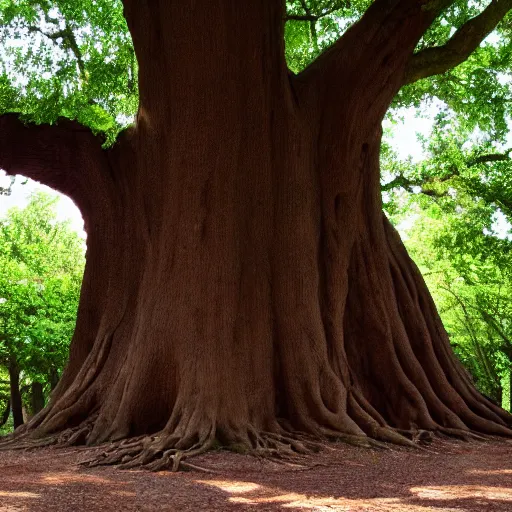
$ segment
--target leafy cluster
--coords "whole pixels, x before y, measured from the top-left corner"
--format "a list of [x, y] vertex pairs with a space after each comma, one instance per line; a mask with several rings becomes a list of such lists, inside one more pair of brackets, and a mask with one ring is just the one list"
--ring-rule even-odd
[[137, 64], [133, 48], [119, 0], [89, 0], [78, 2], [70, 0], [51, 1], [15, 0], [0, 0], [0, 113], [11, 112], [21, 112], [27, 120], [39, 123], [51, 123], [61, 116], [77, 120], [95, 131], [104, 133], [112, 140], [135, 113], [138, 105], [137, 74]]

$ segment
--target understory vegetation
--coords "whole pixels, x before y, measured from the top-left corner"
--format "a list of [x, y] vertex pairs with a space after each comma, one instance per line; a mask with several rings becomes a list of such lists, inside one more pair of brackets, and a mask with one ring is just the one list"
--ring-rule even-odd
[[39, 192], [32, 195], [28, 204], [23, 208], [12, 208], [0, 221], [0, 343], [0, 430], [5, 433], [22, 424], [44, 407], [51, 392], [57, 384], [68, 358], [69, 345], [75, 325], [77, 308], [84, 263], [84, 241], [70, 228], [69, 223], [58, 220], [56, 212], [56, 198]]

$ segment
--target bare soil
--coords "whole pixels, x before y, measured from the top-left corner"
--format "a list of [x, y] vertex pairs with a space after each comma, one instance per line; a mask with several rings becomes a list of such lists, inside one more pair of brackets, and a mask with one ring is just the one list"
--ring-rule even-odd
[[26, 452], [16, 451], [0, 452], [0, 512], [120, 511], [192, 511], [201, 510], [224, 511], [238, 510], [265, 511], [364, 511], [451, 512], [512, 511], [512, 441], [494, 441], [470, 443], [437, 440], [425, 451], [405, 449], [372, 450], [331, 443], [320, 454], [296, 460], [297, 464], [284, 464], [223, 451], [212, 453], [193, 459], [193, 463], [209, 471], [172, 472], [124, 471], [111, 467], [85, 469], [78, 464], [98, 453], [98, 449], [61, 449], [49, 448]]

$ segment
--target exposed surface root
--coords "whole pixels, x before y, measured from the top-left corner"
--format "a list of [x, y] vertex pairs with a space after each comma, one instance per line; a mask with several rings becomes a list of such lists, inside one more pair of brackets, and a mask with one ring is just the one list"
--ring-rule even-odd
[[87, 438], [93, 427], [96, 416], [96, 414], [85, 422], [76, 427], [67, 429], [52, 435], [48, 435], [41, 437], [37, 437], [37, 430], [26, 430], [19, 432], [17, 431], [3, 439], [0, 438], [0, 451], [15, 450], [28, 450], [41, 448], [55, 445], [63, 447], [68, 447], [82, 445], [86, 443]]
[[[181, 449], [175, 448], [179, 441], [174, 437], [161, 433], [153, 436], [144, 436], [113, 443], [104, 451], [92, 459], [82, 462], [85, 467], [117, 465], [122, 469], [142, 468], [150, 471], [177, 470], [208, 472], [213, 471], [188, 462], [190, 459], [215, 448], [218, 444], [213, 434], [185, 449], [180, 442]], [[300, 466], [301, 457], [325, 449], [327, 445], [327, 439], [323, 442], [310, 436], [297, 432], [280, 434], [269, 432], [258, 433], [250, 429], [249, 443], [235, 443], [224, 447], [228, 450], [267, 459], [280, 463]], [[334, 440], [354, 446], [371, 449], [388, 450], [394, 445], [404, 446], [410, 448], [419, 448], [417, 442], [423, 442], [427, 435], [426, 431], [419, 431], [415, 434], [409, 433], [412, 440], [408, 439], [392, 429], [385, 426], [381, 433], [381, 438], [385, 438], [386, 442], [369, 437], [344, 434], [329, 436], [329, 440]]]
[[438, 427], [438, 433], [443, 434], [450, 438], [454, 438], [459, 439], [466, 441], [485, 441], [491, 438], [491, 436], [487, 436], [478, 434], [477, 433], [460, 429], [443, 427]]
[[[323, 438], [316, 437], [299, 432], [258, 432], [250, 427], [245, 435], [234, 435], [235, 442], [222, 446], [216, 438], [216, 430], [212, 428], [201, 436], [187, 436], [186, 439], [163, 431], [151, 436], [140, 436], [112, 443], [93, 458], [82, 462], [81, 466], [90, 467], [116, 465], [122, 469], [142, 468], [151, 471], [193, 471], [211, 473], [215, 471], [190, 462], [191, 458], [201, 455], [208, 451], [220, 448], [271, 460], [275, 462], [301, 467], [301, 457], [327, 448], [332, 440], [358, 447], [382, 450], [388, 450], [395, 446], [424, 450], [423, 445], [431, 443], [437, 437], [448, 437], [471, 441], [486, 441], [490, 437], [459, 429], [440, 427], [435, 431], [417, 429], [407, 430], [382, 426], [375, 429], [371, 436], [342, 434], [330, 435]], [[17, 436], [11, 436], [0, 444], [0, 450], [30, 450], [54, 445], [66, 447], [86, 444], [87, 438], [93, 427], [93, 421], [89, 420], [77, 427], [57, 434], [38, 439], [24, 432]]]
[[424, 444], [428, 444], [434, 441], [435, 436], [434, 432], [420, 429], [416, 430], [393, 429], [403, 437], [407, 438], [414, 446], [415, 443]]
[[[142, 468], [153, 471], [169, 470], [173, 471], [184, 470], [211, 471], [191, 463], [186, 460], [202, 454], [217, 447], [214, 429], [208, 436], [185, 448], [181, 439], [163, 433], [153, 436], [146, 436], [114, 443], [99, 455], [91, 460], [84, 461], [82, 465], [89, 467], [109, 465], [117, 465], [122, 469]], [[287, 435], [266, 432], [258, 433], [251, 429], [246, 442], [227, 445], [226, 449], [240, 453], [251, 454], [258, 457], [271, 459], [279, 462], [296, 461], [298, 456], [320, 451], [322, 444], [300, 434], [291, 434]]]

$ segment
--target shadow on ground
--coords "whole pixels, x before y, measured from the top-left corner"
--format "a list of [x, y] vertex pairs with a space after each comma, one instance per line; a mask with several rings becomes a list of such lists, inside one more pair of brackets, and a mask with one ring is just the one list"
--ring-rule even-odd
[[249, 510], [257, 512], [276, 510], [289, 511], [358, 511], [456, 512], [512, 511], [512, 444], [508, 442], [467, 443], [438, 441], [427, 451], [396, 450], [374, 451], [333, 444], [321, 453], [302, 461], [302, 465], [285, 465], [225, 452], [214, 453], [195, 459], [194, 463], [212, 471], [211, 473], [195, 472], [174, 474], [166, 472], [124, 471], [112, 468], [80, 469], [76, 463], [91, 456], [88, 450], [70, 451], [47, 449], [31, 452], [0, 452], [0, 512], [119, 511], [216, 511]]

